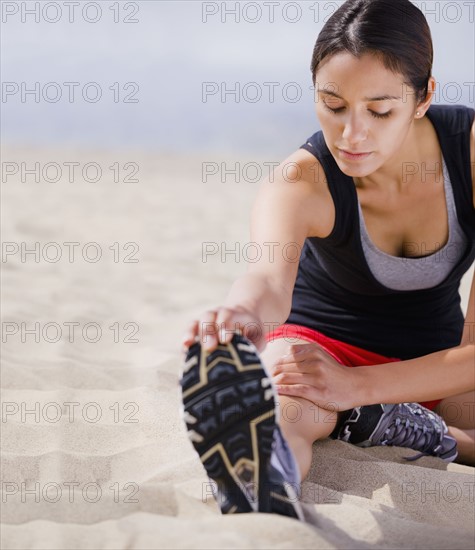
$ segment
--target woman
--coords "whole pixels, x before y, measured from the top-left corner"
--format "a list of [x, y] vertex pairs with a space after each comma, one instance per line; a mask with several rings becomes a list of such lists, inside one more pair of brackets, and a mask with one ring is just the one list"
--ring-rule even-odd
[[[452, 461], [475, 464], [475, 282], [472, 286], [465, 320], [460, 307], [459, 282], [475, 259], [475, 110], [462, 106], [430, 106], [436, 86], [432, 73], [433, 50], [429, 27], [421, 11], [408, 0], [348, 0], [333, 14], [317, 38], [311, 65], [317, 115], [322, 129], [283, 162], [269, 179], [262, 182], [253, 208], [250, 240], [273, 253], [248, 267], [248, 272], [234, 283], [223, 306], [210, 310], [193, 322], [183, 340], [187, 353], [182, 380], [185, 419], [192, 441], [211, 479], [216, 480], [222, 513], [254, 511], [276, 512], [303, 519], [295, 490], [310, 468], [313, 441], [330, 436], [359, 445], [396, 445]], [[301, 251], [298, 262], [290, 257], [289, 244]]]

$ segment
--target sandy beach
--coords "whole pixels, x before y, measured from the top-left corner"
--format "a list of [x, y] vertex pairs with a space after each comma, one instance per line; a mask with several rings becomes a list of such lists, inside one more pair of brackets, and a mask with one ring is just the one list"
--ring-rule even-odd
[[[182, 358], [181, 337], [188, 323], [207, 308], [221, 304], [233, 280], [247, 269], [242, 246], [249, 241], [250, 209], [259, 184], [242, 178], [211, 176], [203, 181], [203, 162], [233, 164], [240, 159], [184, 157], [127, 150], [117, 152], [3, 147], [2, 154], [2, 348], [1, 395], [2, 481], [1, 548], [8, 549], [159, 549], [220, 548], [469, 549], [475, 547], [475, 468], [427, 457], [408, 463], [402, 458], [412, 452], [395, 447], [363, 449], [331, 439], [315, 442], [311, 471], [302, 486], [302, 496], [309, 523], [269, 514], [221, 515], [217, 504], [209, 494], [206, 473], [189, 440], [179, 414], [180, 395], [178, 381]], [[463, 279], [462, 294], [465, 311], [473, 268]], [[241, 159], [261, 164], [264, 159]]]

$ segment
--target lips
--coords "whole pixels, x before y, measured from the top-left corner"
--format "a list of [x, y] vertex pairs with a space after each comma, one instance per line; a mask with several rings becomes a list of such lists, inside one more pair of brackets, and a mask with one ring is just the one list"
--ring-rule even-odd
[[356, 160], [363, 159], [369, 156], [372, 152], [353, 152], [341, 149], [339, 149], [340, 152], [342, 157], [351, 160]]

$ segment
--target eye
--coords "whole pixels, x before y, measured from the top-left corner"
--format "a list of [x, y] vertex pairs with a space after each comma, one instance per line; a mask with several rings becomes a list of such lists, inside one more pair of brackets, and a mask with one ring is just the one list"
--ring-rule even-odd
[[[386, 113], [379, 113], [369, 110], [370, 114], [375, 118], [381, 119], [385, 119], [389, 117], [391, 114], [391, 110]], [[332, 112], [332, 113], [336, 114], [344, 110], [344, 107], [342, 107], [335, 109], [330, 108], [324, 101], [323, 103], [324, 105], [327, 110]]]
[[387, 118], [391, 115], [391, 111], [389, 111], [386, 113], [379, 113], [372, 111], [370, 111], [371, 115], [376, 118], [383, 119]]
[[327, 103], [323, 102], [327, 110], [333, 113], [338, 113], [345, 109], [342, 107], [334, 109], [330, 108]]

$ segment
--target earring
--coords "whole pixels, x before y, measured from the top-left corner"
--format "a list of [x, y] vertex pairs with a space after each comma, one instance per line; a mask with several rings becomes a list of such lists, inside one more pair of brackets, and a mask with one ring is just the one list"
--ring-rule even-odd
[[417, 111], [416, 114], [418, 117], [420, 115], [420, 111]]

